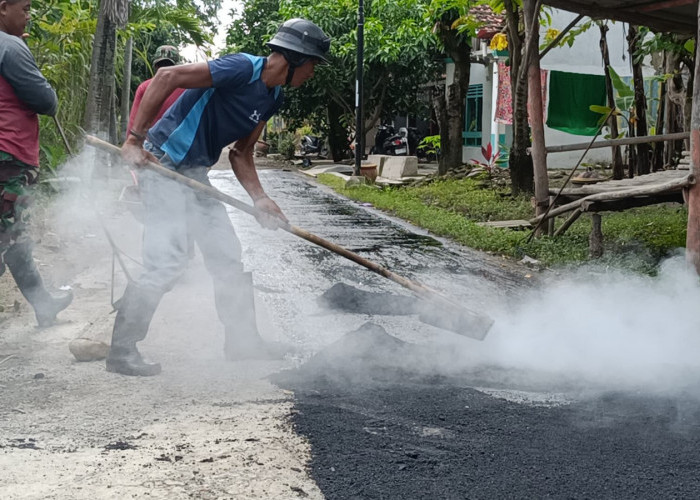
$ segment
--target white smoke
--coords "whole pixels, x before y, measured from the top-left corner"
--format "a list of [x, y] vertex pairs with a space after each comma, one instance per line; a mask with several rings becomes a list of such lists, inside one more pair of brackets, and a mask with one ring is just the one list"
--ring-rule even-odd
[[545, 281], [541, 287], [520, 297], [515, 303], [499, 305], [494, 313], [496, 322], [486, 341], [461, 347], [471, 364], [497, 366], [504, 369], [531, 370], [612, 387], [631, 387], [657, 389], [688, 386], [700, 381], [700, 317], [697, 312], [700, 301], [700, 284], [696, 273], [680, 257], [668, 260], [663, 264], [657, 277], [633, 275], [622, 272], [585, 268], [566, 276]]

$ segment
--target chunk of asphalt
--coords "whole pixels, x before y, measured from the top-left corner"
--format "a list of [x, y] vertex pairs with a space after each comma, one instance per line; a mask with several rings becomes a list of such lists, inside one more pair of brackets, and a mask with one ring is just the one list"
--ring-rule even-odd
[[389, 334], [380, 326], [368, 321], [357, 329], [346, 334], [311, 357], [306, 363], [295, 369], [277, 373], [271, 377], [273, 382], [298, 383], [304, 384], [324, 381], [360, 386], [372, 381], [403, 379], [417, 368], [414, 361], [419, 355], [419, 346], [405, 342]]
[[322, 307], [356, 313], [387, 315], [409, 315], [418, 313], [418, 299], [414, 297], [382, 292], [374, 292], [366, 291], [344, 283], [337, 283], [318, 298], [318, 302]]

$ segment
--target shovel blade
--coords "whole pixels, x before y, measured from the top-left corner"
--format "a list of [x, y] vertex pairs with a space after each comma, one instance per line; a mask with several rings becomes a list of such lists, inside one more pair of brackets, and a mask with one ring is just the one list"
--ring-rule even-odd
[[419, 319], [424, 323], [468, 337], [478, 340], [482, 340], [486, 337], [494, 322], [492, 318], [484, 314], [480, 314], [469, 310], [464, 309], [456, 305], [435, 301], [431, 301], [423, 305], [419, 314]]

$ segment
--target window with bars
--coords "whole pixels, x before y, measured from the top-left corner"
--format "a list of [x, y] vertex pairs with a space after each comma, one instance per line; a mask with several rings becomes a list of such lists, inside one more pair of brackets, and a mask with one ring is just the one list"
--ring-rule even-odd
[[467, 94], [466, 103], [465, 124], [463, 134], [463, 146], [481, 147], [482, 143], [482, 122], [483, 100], [483, 84], [469, 85]]

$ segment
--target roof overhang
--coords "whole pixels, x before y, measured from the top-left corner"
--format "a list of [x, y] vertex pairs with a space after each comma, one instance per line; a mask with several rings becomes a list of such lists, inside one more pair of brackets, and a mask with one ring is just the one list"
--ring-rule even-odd
[[698, 0], [543, 0], [543, 4], [561, 9], [586, 15], [595, 19], [610, 19], [648, 27], [657, 32], [668, 32], [685, 33], [693, 35], [697, 34], [698, 14]]

